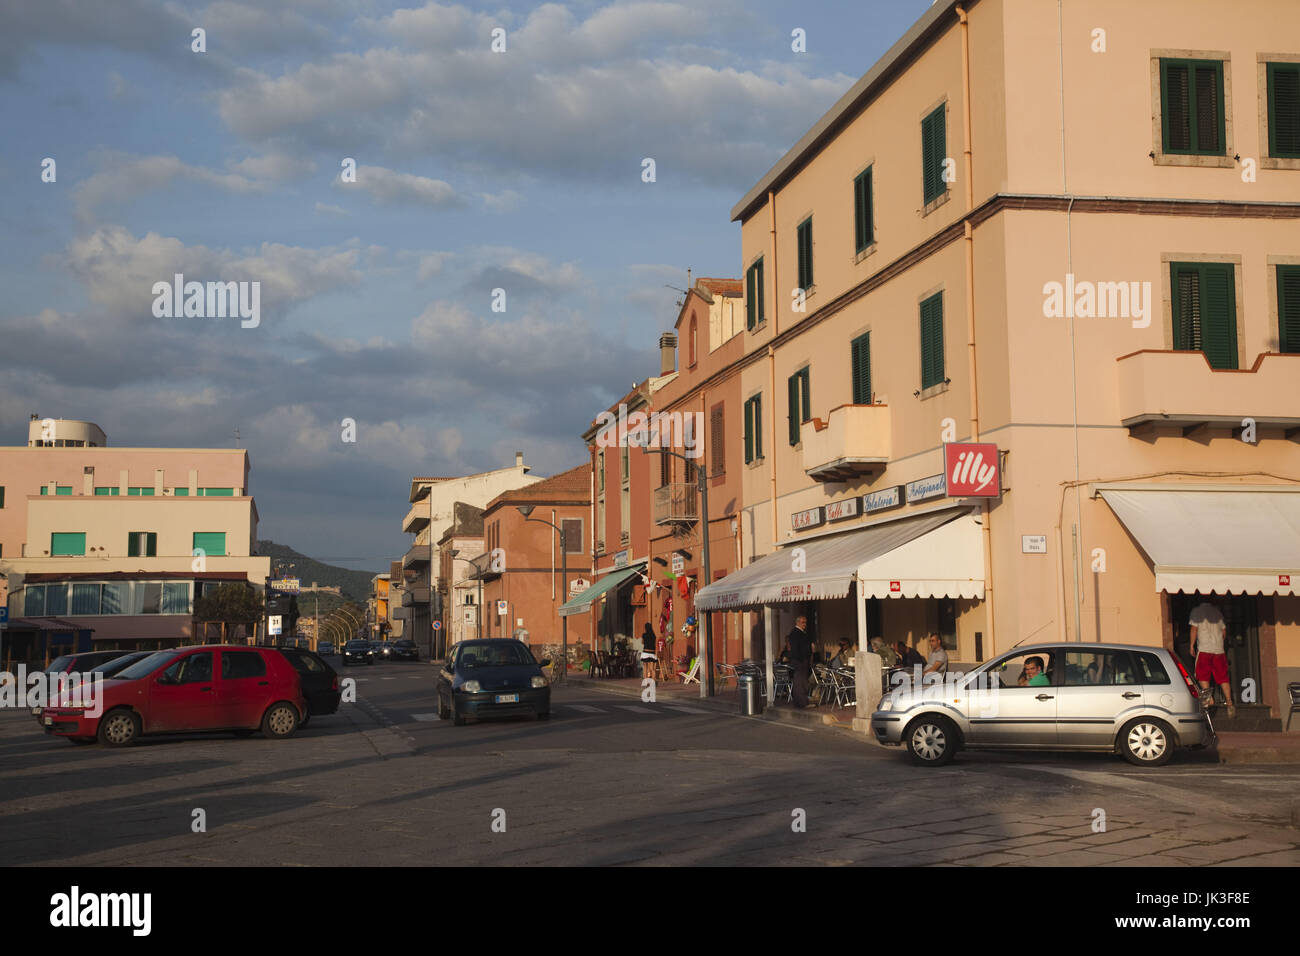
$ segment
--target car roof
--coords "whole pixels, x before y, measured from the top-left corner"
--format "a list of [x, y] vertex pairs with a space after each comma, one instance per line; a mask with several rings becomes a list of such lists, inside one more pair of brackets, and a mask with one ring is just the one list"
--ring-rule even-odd
[[1125, 650], [1149, 652], [1164, 651], [1168, 649], [1160, 646], [1102, 642], [1078, 642], [1059, 641], [1020, 645], [1007, 651], [1001, 652], [994, 656], [1001, 657], [1008, 653], [1030, 650], [1045, 650], [1058, 649], [1085, 652], [1096, 650]]

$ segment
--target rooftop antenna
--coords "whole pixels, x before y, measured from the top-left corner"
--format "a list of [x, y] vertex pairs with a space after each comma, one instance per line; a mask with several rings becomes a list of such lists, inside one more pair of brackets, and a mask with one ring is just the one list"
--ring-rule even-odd
[[235, 447], [238, 448], [240, 447], [240, 432], [238, 426], [236, 426], [235, 431]]

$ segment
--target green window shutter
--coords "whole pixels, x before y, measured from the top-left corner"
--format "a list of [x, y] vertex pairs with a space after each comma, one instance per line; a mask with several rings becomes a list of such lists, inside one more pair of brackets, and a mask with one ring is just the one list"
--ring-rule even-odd
[[56, 495], [61, 496], [72, 496], [72, 486], [56, 486]]
[[153, 532], [131, 532], [128, 536], [128, 557], [155, 557], [157, 553], [157, 534]]
[[755, 460], [763, 458], [762, 415], [762, 399], [761, 394], [753, 397], [754, 409], [753, 421], [754, 427], [754, 454]]
[[1277, 266], [1279, 333], [1280, 351], [1284, 353], [1300, 353], [1300, 266]]
[[753, 461], [753, 405], [751, 399], [744, 402], [744, 451], [745, 461], [747, 464]]
[[946, 104], [939, 107], [922, 120], [922, 157], [924, 202], [928, 203], [941, 196], [947, 190], [942, 175], [946, 149]]
[[1300, 63], [1269, 63], [1266, 68], [1268, 100], [1269, 155], [1273, 157], [1300, 158]]
[[1163, 152], [1167, 153], [1224, 155], [1226, 142], [1223, 67], [1222, 61], [1162, 59], [1160, 67]]
[[86, 533], [81, 531], [76, 533], [51, 533], [50, 556], [85, 556], [85, 547]]
[[1161, 60], [1161, 80], [1163, 152], [1188, 152], [1192, 147], [1189, 66], [1183, 61]]
[[811, 288], [813, 284], [812, 251], [812, 226], [811, 219], [807, 219], [797, 227], [797, 238], [798, 276], [799, 288], [806, 290]]
[[200, 493], [206, 496], [233, 496], [233, 488], [206, 488], [200, 489]]
[[870, 332], [851, 340], [851, 367], [853, 404], [871, 404], [872, 390], [870, 372]]
[[763, 260], [760, 258], [755, 265], [756, 275], [756, 307], [757, 324], [762, 325], [765, 320], [765, 306], [764, 273]]
[[854, 180], [855, 235], [855, 251], [859, 253], [871, 245], [874, 239], [874, 224], [872, 220], [872, 169], [868, 168]]
[[746, 313], [747, 329], [752, 330], [762, 324], [764, 319], [763, 298], [762, 259], [760, 258], [747, 270], [746, 279]]
[[202, 550], [206, 556], [224, 556], [226, 552], [226, 534], [222, 532], [194, 532], [193, 537], [193, 548]]
[[789, 445], [794, 446], [799, 443], [800, 423], [800, 406], [799, 385], [797, 375], [792, 375], [788, 380], [788, 429]]
[[1222, 71], [1222, 64], [1197, 64], [1194, 70], [1194, 86], [1196, 105], [1196, 148], [1199, 153], [1221, 154], [1224, 150], [1224, 127]]
[[1171, 263], [1174, 346], [1176, 350], [1202, 351], [1214, 369], [1238, 369], [1235, 302], [1234, 265], [1219, 263]]
[[175, 487], [173, 491], [173, 496], [189, 496], [189, 487]]
[[0, 509], [3, 509], [5, 505], [5, 488], [2, 486], [0, 486]]
[[921, 303], [920, 315], [922, 389], [942, 383], [945, 379], [943, 329], [942, 293], [937, 293]]

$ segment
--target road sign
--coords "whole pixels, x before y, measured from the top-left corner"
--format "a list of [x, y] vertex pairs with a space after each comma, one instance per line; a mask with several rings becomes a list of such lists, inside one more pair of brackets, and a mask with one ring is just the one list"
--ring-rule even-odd
[[673, 554], [671, 557], [671, 572], [675, 574], [680, 574], [684, 569], [684, 559], [682, 555], [678, 554]]
[[586, 590], [590, 587], [590, 582], [585, 579], [579, 578], [570, 582], [569, 589], [571, 596]]
[[271, 636], [279, 636], [282, 632], [282, 615], [270, 615], [268, 618], [268, 634]]
[[440, 630], [442, 626], [441, 621], [435, 620], [432, 625], [434, 631]]
[[497, 600], [497, 612], [499, 616], [506, 616], [508, 613], [508, 602], [505, 600]]
[[271, 581], [271, 587], [275, 590], [290, 594], [296, 595], [300, 593], [300, 579], [294, 578], [283, 578]]

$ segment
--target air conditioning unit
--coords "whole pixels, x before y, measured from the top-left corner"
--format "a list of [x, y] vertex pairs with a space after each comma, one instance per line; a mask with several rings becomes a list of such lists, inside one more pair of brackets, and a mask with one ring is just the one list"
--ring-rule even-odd
[[174, 488], [163, 488], [163, 496], [173, 496], [174, 492]]

